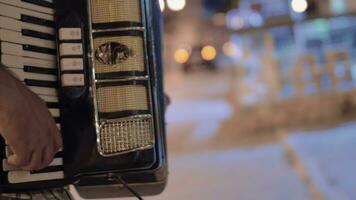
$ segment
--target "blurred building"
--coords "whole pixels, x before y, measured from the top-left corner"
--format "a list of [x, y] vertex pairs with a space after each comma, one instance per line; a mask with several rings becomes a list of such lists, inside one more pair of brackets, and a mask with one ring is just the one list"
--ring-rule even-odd
[[[168, 10], [164, 10], [165, 22], [165, 61], [166, 71], [183, 71], [197, 73], [211, 69], [231, 72], [228, 78], [231, 83], [231, 89], [227, 96], [236, 110], [236, 119], [247, 122], [240, 126], [243, 132], [255, 130], [295, 127], [347, 120], [353, 118], [356, 113], [355, 107], [356, 49], [356, 2], [351, 0], [228, 0], [221, 1], [206, 0], [189, 1], [184, 9], [178, 12]], [[217, 55], [207, 62], [201, 51], [207, 45], [216, 49]], [[179, 50], [186, 50], [188, 57], [177, 63], [177, 51]], [[258, 124], [248, 124], [252, 120], [260, 120]]]

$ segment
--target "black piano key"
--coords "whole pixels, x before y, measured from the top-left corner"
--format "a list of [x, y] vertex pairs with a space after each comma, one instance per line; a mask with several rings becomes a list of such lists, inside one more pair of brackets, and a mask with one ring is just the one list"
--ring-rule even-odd
[[52, 88], [57, 88], [59, 87], [59, 83], [56, 81], [47, 81], [37, 80], [29, 79], [25, 79], [24, 81], [27, 86], [41, 87]]
[[54, 75], [58, 75], [58, 69], [52, 69], [39, 67], [31, 66], [24, 66], [24, 71], [27, 72], [35, 73], [40, 74]]
[[61, 121], [59, 117], [54, 117], [54, 120], [56, 124], [60, 124]]
[[55, 26], [54, 22], [49, 20], [39, 18], [31, 16], [25, 15], [21, 15], [21, 21], [34, 24], [39, 25], [46, 26], [52, 28]]
[[22, 35], [36, 38], [48, 40], [54, 41], [56, 40], [55, 36], [50, 34], [44, 33], [43, 33], [36, 31], [25, 29], [22, 30]]
[[41, 47], [30, 45], [23, 45], [23, 50], [28, 51], [30, 51], [40, 53], [52, 55], [56, 55], [56, 53], [57, 53], [55, 49], [51, 49], [43, 47]]
[[63, 158], [64, 154], [63, 155], [63, 151], [59, 151], [59, 152], [55, 154], [54, 158]]
[[23, 0], [21, 1], [29, 3], [34, 4], [45, 7], [52, 8], [54, 7], [53, 3], [43, 0]]
[[50, 109], [59, 109], [60, 106], [59, 103], [53, 102], [46, 102], [47, 107]]
[[53, 172], [62, 171], [64, 170], [64, 167], [62, 166], [48, 166], [48, 167], [41, 170], [37, 170], [29, 172], [32, 174], [45, 173]]

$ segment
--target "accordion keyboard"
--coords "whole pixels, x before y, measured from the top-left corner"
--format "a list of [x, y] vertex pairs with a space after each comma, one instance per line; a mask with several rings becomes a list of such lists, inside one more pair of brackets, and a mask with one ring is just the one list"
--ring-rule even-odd
[[[1, 64], [7, 68], [10, 72], [47, 103], [48, 108], [57, 123], [57, 126], [60, 130], [60, 114], [58, 98], [58, 70], [56, 64], [56, 51], [54, 21], [54, 13], [52, 0], [0, 0], [0, 55]], [[2, 155], [1, 182], [3, 184], [9, 183], [13, 184], [18, 183], [26, 183], [39, 181], [64, 179], [62, 151], [58, 153], [50, 166], [42, 170], [29, 172], [20, 170], [8, 165], [6, 159], [12, 153], [11, 148], [3, 144], [1, 148]]]

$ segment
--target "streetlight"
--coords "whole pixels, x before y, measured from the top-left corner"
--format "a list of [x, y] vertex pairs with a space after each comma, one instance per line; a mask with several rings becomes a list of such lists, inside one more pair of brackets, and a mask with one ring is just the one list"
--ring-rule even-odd
[[209, 45], [204, 47], [203, 48], [201, 51], [201, 55], [203, 59], [203, 60], [207, 61], [211, 61], [215, 59], [217, 55], [217, 51], [215, 47]]
[[186, 5], [186, 0], [167, 0], [167, 5], [171, 10], [175, 11], [179, 11], [184, 9]]
[[188, 51], [188, 50], [181, 48], [179, 49], [178, 49], [175, 51], [174, 58], [176, 62], [180, 64], [184, 64], [188, 62], [190, 57], [190, 55]]

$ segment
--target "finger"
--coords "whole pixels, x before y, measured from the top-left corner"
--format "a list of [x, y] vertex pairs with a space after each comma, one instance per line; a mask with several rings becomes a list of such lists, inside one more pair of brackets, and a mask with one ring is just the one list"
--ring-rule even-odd
[[20, 167], [25, 166], [29, 164], [31, 158], [29, 157], [31, 157], [30, 153], [22, 152], [24, 153], [15, 153], [9, 156], [7, 159], [8, 164], [13, 165], [11, 166]]
[[6, 150], [6, 153], [7, 157], [8, 157], [14, 154], [12, 149], [11, 146], [7, 146], [5, 150]]
[[62, 136], [58, 129], [56, 128], [55, 127], [54, 142], [54, 151], [56, 151], [57, 152], [61, 147], [62, 149], [63, 144], [62, 140]]
[[54, 156], [56, 152], [53, 150], [54, 149], [48, 146], [45, 150], [43, 154], [43, 167], [47, 167], [53, 160]]
[[42, 160], [43, 150], [38, 150], [34, 152], [33, 152], [31, 157], [31, 161], [30, 161], [29, 165], [28, 165], [24, 167], [22, 167], [23, 170], [30, 171], [35, 170], [39, 170], [41, 169], [43, 165]]

